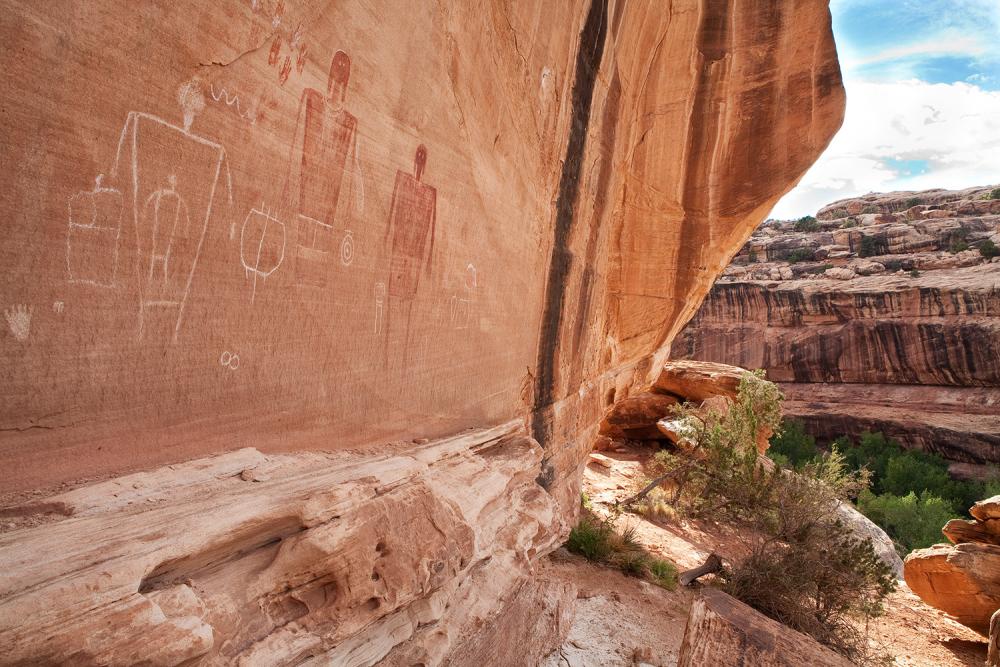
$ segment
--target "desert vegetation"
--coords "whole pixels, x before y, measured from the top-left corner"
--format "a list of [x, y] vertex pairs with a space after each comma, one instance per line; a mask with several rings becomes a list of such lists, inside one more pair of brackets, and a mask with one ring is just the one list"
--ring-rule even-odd
[[[879, 433], [865, 432], [855, 441], [844, 436], [831, 443], [831, 452], [837, 452], [850, 470], [866, 472], [870, 477], [870, 486], [852, 497], [861, 512], [885, 530], [894, 541], [901, 555], [942, 541], [941, 528], [949, 519], [966, 515], [967, 508], [980, 499], [1000, 493], [1000, 478], [988, 481], [968, 481], [952, 479], [949, 475], [947, 462], [939, 456], [925, 452], [903, 449], [899, 443]], [[772, 438], [769, 453], [772, 459], [786, 468], [800, 469], [826, 456], [800, 422], [790, 420], [785, 422], [780, 434]]]
[[[860, 664], [875, 664], [885, 657], [871, 652], [865, 628], [868, 621], [882, 613], [884, 600], [894, 590], [895, 580], [890, 568], [878, 558], [869, 540], [857, 538], [838, 518], [837, 503], [861, 493], [869, 485], [870, 473], [864, 469], [853, 470], [837, 450], [812, 458], [796, 469], [777, 466], [757, 452], [760, 434], [780, 429], [782, 393], [759, 372], [748, 375], [741, 381], [736, 399], [718, 407], [698, 407], [689, 403], [675, 406], [671, 421], [682, 436], [676, 451], [661, 450], [648, 465], [649, 479], [618, 507], [668, 521], [679, 517], [698, 518], [739, 526], [746, 556], [724, 566], [717, 578], [723, 589], [772, 618], [809, 635]], [[628, 573], [630, 565], [618, 555], [629, 550], [626, 537], [586, 517], [570, 536], [569, 548], [594, 560], [611, 562]], [[623, 545], [593, 547], [595, 542]]]

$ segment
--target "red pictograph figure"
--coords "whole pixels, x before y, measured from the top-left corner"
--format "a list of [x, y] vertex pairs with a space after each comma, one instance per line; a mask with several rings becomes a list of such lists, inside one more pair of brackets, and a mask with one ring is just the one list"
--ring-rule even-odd
[[427, 149], [421, 144], [416, 150], [413, 174], [397, 171], [389, 221], [385, 234], [387, 240], [391, 237], [390, 273], [388, 283], [388, 300], [386, 318], [386, 341], [387, 349], [392, 333], [392, 322], [401, 316], [406, 322], [403, 344], [404, 357], [408, 347], [410, 316], [413, 301], [417, 292], [422, 267], [429, 273], [434, 240], [436, 212], [436, 188], [421, 182], [427, 159]]
[[284, 198], [293, 206], [297, 216], [296, 279], [300, 286], [325, 287], [331, 253], [339, 246], [334, 237], [334, 227], [349, 158], [356, 159], [356, 139], [357, 119], [344, 108], [352, 60], [342, 51], [338, 51], [332, 58], [326, 95], [314, 89], [306, 89], [301, 98], [295, 137], [290, 160], [290, 171]]

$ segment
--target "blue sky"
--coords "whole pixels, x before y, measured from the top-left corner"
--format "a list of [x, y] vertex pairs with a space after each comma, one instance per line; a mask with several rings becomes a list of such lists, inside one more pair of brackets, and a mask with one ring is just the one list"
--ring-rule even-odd
[[771, 217], [792, 218], [814, 213], [822, 206], [837, 199], [877, 191], [958, 188], [1000, 183], [1000, 0], [831, 0], [831, 10], [848, 100], [844, 127], [795, 189], [778, 203]]

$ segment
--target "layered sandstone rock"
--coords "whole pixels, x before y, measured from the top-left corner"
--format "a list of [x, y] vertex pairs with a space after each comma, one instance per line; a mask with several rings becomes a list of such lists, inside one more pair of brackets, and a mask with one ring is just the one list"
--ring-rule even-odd
[[[501, 642], [528, 661], [563, 631], [571, 592], [531, 576], [534, 562], [560, 540], [578, 504], [578, 473], [607, 406], [652, 383], [668, 347], [732, 253], [825, 146], [842, 119], [844, 99], [825, 0], [780, 5], [696, 2], [434, 3], [255, 1], [209, 3], [186, 0], [157, 8], [117, 3], [20, 3], [2, 14], [5, 148], [2, 297], [0, 445], [4, 579], [0, 600], [1, 662], [329, 664], [482, 664]], [[56, 486], [113, 478], [51, 499]], [[480, 435], [438, 440], [473, 427]]]
[[818, 667], [847, 667], [853, 663], [812, 639], [775, 621], [719, 590], [705, 588], [692, 605], [678, 661], [678, 667], [700, 667], [708, 664], [717, 667], [736, 667], [746, 665], [765, 667], [797, 667], [801, 665], [814, 665]]
[[1000, 495], [973, 504], [969, 511], [974, 518], [970, 521], [955, 519], [948, 522], [941, 531], [954, 545], [939, 544], [927, 549], [916, 550], [906, 557], [904, 567], [905, 579], [912, 590], [929, 604], [950, 614], [962, 623], [984, 635], [990, 635], [991, 617], [1000, 607]]
[[[674, 346], [673, 355], [767, 369], [769, 379], [780, 382], [787, 397], [786, 412], [805, 421], [812, 432], [828, 438], [878, 429], [911, 445], [969, 463], [1000, 462], [1000, 265], [975, 249], [992, 239], [1000, 241], [1000, 202], [984, 199], [990, 189], [979, 188], [960, 192], [897, 193], [841, 202], [822, 210], [814, 231], [795, 231], [793, 223], [767, 224], [746, 244]], [[807, 260], [788, 263], [795, 252]]]

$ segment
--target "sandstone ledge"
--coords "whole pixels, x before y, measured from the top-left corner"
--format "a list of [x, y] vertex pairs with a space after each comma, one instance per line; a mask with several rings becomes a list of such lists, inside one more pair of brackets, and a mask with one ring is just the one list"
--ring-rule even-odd
[[451, 664], [481, 664], [491, 644], [483, 628], [504, 609], [499, 600], [520, 613], [548, 619], [541, 631], [511, 638], [521, 656], [540, 655], [559, 642], [576, 592], [529, 576], [534, 558], [553, 549], [566, 529], [550, 495], [535, 481], [543, 451], [513, 423], [413, 448], [405, 453], [352, 457], [345, 454], [269, 456], [246, 450], [120, 478], [51, 498], [49, 506], [62, 509], [50, 523], [0, 535], [0, 644], [7, 647], [0, 664], [67, 662], [174, 665], [196, 658], [204, 665], [233, 663], [271, 665], [321, 658], [325, 664], [372, 664], [394, 651], [418, 661], [438, 662], [449, 654], [458, 638], [478, 635], [477, 642], [464, 644]]

